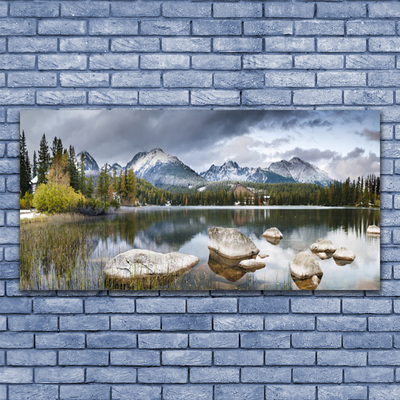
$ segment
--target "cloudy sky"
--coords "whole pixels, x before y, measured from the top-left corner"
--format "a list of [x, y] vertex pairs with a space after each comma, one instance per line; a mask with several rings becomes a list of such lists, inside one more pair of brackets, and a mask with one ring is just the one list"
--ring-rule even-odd
[[206, 110], [45, 110], [21, 110], [21, 128], [26, 134], [29, 153], [32, 160], [33, 151], [38, 149], [41, 136], [45, 133], [50, 145], [55, 135], [62, 139], [64, 146], [74, 145], [76, 152], [87, 150], [96, 160], [100, 166], [107, 162], [112, 164], [116, 162], [123, 166], [139, 151], [147, 151], [157, 147], [178, 158], [197, 172], [207, 170], [211, 164], [220, 165], [229, 160], [236, 161], [240, 166], [259, 167], [268, 167], [271, 162], [298, 157], [323, 169], [333, 178], [340, 179], [373, 173], [379, 174], [380, 138], [380, 122], [379, 111], [310, 111]]

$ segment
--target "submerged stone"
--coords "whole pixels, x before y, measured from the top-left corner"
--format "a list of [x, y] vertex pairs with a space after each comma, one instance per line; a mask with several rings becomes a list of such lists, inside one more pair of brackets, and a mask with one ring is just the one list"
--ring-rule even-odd
[[319, 264], [311, 254], [305, 251], [298, 253], [295, 257], [293, 261], [290, 265], [290, 271], [291, 275], [298, 279], [306, 279], [311, 278], [315, 275], [319, 277], [323, 276], [323, 272]]
[[367, 227], [367, 229], [366, 233], [369, 235], [380, 235], [380, 228], [378, 226], [374, 225], [371, 225]]
[[263, 237], [275, 239], [282, 239], [283, 237], [283, 235], [279, 229], [275, 227], [272, 227], [268, 229], [262, 234]]
[[108, 261], [104, 269], [105, 274], [112, 278], [125, 279], [136, 279], [169, 275], [177, 275], [189, 269], [194, 266], [199, 262], [198, 258], [192, 255], [183, 254], [175, 252], [164, 254], [148, 250], [134, 249], [120, 254]]
[[318, 239], [318, 241], [314, 243], [310, 246], [310, 250], [315, 253], [322, 253], [333, 254], [336, 250], [336, 246], [334, 246], [331, 240], [325, 239]]
[[248, 270], [255, 270], [264, 268], [266, 266], [265, 262], [254, 259], [245, 259], [247, 260], [243, 260], [239, 263], [239, 267]]
[[351, 262], [355, 260], [356, 256], [355, 256], [354, 252], [349, 249], [345, 247], [341, 247], [336, 250], [336, 251], [333, 255], [333, 259], [334, 257], [335, 261], [347, 261]]
[[234, 259], [239, 259], [248, 258], [258, 254], [260, 251], [256, 246], [254, 242], [237, 229], [233, 228], [212, 227], [208, 229], [209, 239], [209, 244], [208, 248], [227, 258]]

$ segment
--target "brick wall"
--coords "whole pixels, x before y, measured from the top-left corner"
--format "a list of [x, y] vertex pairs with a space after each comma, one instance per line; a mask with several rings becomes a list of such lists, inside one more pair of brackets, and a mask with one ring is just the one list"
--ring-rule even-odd
[[[386, 1], [214, 1], [49, 1], [0, 1], [0, 293], [0, 399], [218, 399], [357, 399], [384, 400], [400, 398], [400, 299], [400, 228], [400, 110], [399, 33], [400, 2]], [[382, 111], [382, 290], [378, 292], [138, 292], [19, 292], [18, 132], [19, 109], [34, 107], [66, 107], [83, 108], [106, 107], [288, 108], [325, 109], [378, 109]]]

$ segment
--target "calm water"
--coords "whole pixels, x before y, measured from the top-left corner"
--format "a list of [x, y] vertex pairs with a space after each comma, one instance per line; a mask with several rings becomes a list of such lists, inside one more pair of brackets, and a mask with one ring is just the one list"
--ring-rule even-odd
[[[333, 258], [319, 261], [324, 273], [317, 290], [346, 290], [379, 289], [380, 265], [380, 238], [365, 235], [368, 224], [379, 224], [380, 210], [352, 208], [293, 207], [147, 207], [121, 209], [115, 215], [90, 219], [80, 222], [59, 223], [46, 226], [49, 237], [55, 237], [58, 232], [78, 232], [74, 244], [79, 242], [85, 253], [85, 259], [91, 266], [84, 275], [75, 259], [83, 257], [77, 252], [72, 252], [68, 264], [72, 270], [60, 275], [68, 276], [68, 284], [58, 286], [67, 289], [104, 289], [104, 279], [100, 264], [121, 252], [134, 248], [139, 248], [162, 252], [176, 251], [197, 256], [201, 261], [189, 271], [165, 285], [163, 289], [238, 289], [267, 290], [300, 290], [289, 274], [289, 264], [298, 252], [305, 250], [319, 238], [330, 239], [337, 247], [346, 246], [356, 254], [356, 261], [344, 266], [337, 266]], [[235, 227], [253, 240], [262, 253], [268, 254], [265, 268], [252, 272], [246, 272], [240, 269], [223, 265], [217, 260], [209, 259], [207, 228], [212, 226]], [[47, 266], [35, 274], [36, 283], [31, 288], [51, 289], [56, 287], [54, 276], [56, 267], [47, 261]], [[278, 227], [284, 236], [279, 244], [273, 245], [260, 236], [266, 229], [274, 226]], [[32, 223], [29, 228], [32, 234], [43, 227]]]

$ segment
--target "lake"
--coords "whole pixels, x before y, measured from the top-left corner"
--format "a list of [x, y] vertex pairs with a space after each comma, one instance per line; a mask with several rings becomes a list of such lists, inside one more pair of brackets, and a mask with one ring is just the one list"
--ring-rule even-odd
[[[109, 285], [102, 271], [107, 260], [122, 252], [134, 248], [147, 249], [163, 253], [175, 251], [195, 255], [201, 260], [195, 267], [168, 282], [163, 282], [161, 287], [151, 287], [151, 289], [186, 290], [216, 289], [221, 290], [299, 290], [303, 286], [293, 281], [289, 272], [289, 264], [298, 252], [308, 249], [311, 244], [320, 238], [329, 239], [338, 247], [346, 246], [356, 254], [355, 262], [342, 266], [336, 264], [333, 258], [319, 261], [324, 274], [316, 290], [378, 290], [380, 286], [380, 238], [366, 235], [367, 226], [373, 224], [380, 225], [380, 209], [281, 206], [259, 207], [151, 207], [123, 208], [113, 215], [81, 219], [69, 222], [41, 222], [21, 225], [21, 288], [39, 290], [62, 289], [83, 290], [122, 289], [127, 287]], [[266, 267], [253, 272], [227, 266], [210, 257], [207, 229], [212, 226], [235, 227], [253, 240], [262, 253], [267, 253]], [[267, 229], [275, 226], [281, 230], [284, 238], [277, 244], [272, 244], [260, 235]]]

